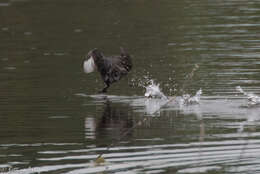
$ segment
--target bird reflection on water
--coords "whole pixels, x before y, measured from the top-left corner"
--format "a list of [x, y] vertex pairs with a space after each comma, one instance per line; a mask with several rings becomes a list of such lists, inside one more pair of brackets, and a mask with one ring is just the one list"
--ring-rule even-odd
[[[133, 121], [132, 114], [128, 112], [130, 111], [129, 106], [122, 107], [113, 106], [113, 105], [107, 98], [104, 106], [104, 110], [101, 118], [98, 122], [97, 131], [101, 134], [105, 134], [115, 138], [120, 138], [117, 136], [120, 136], [120, 132], [125, 131], [133, 127]], [[129, 136], [132, 134], [130, 133], [127, 135]]]
[[104, 107], [102, 113], [101, 111], [101, 115], [96, 117], [95, 119], [91, 117], [86, 117], [85, 121], [86, 137], [87, 138], [95, 138], [96, 140], [100, 140], [100, 143], [97, 143], [97, 145], [104, 146], [110, 145], [108, 144], [118, 140], [121, 139], [122, 133], [127, 132], [129, 132], [125, 136], [126, 139], [131, 139], [132, 133], [132, 132], [127, 130], [132, 128], [134, 124], [133, 117], [133, 115], [128, 105], [119, 107], [119, 106], [111, 102], [108, 98], [104, 97]]

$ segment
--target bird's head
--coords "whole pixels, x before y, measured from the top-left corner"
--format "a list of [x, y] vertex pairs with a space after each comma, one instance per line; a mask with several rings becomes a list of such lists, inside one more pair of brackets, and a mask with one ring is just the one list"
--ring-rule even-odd
[[98, 65], [98, 61], [99, 63], [101, 59], [102, 60], [103, 55], [102, 54], [97, 48], [94, 49], [88, 52], [89, 53], [85, 56], [83, 64], [83, 68], [85, 73], [90, 73], [96, 70]]
[[85, 60], [87, 60], [92, 57], [95, 61], [98, 59], [103, 57], [103, 55], [101, 51], [100, 51], [96, 48], [92, 49], [94, 50], [90, 50], [85, 58]]

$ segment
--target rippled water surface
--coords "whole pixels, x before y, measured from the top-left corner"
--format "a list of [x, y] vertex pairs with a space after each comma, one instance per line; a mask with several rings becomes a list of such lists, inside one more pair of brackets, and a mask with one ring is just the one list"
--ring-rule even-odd
[[[0, 6], [0, 174], [32, 174], [36, 173], [61, 174], [113, 173], [121, 174], [146, 173], [208, 174], [241, 173], [253, 174], [260, 173], [260, 55], [260, 2], [256, 0], [185, 0], [181, 1], [165, 0], [161, 1], [153, 0], [112, 1], [98, 0], [1, 0]], [[134, 67], [128, 76], [112, 86], [106, 95], [96, 94], [104, 86], [98, 73], [84, 74], [82, 67], [83, 58], [92, 48], [99, 48], [107, 55], [119, 54], [119, 46], [125, 47], [132, 56]], [[145, 93], [152, 81], [155, 85], [151, 89], [161, 92], [157, 98], [146, 98]], [[202, 92], [201, 96], [195, 95]]]

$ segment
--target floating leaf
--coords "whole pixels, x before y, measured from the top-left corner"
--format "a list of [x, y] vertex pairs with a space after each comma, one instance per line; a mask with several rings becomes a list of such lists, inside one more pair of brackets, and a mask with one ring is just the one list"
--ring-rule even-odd
[[100, 155], [100, 156], [96, 158], [95, 163], [96, 165], [100, 165], [104, 163], [105, 163], [105, 159]]

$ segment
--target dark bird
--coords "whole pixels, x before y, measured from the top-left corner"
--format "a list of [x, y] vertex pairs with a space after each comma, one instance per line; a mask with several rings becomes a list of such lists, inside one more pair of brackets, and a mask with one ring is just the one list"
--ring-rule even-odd
[[114, 56], [108, 57], [104, 56], [102, 52], [101, 52], [97, 49], [96, 48], [90, 51], [89, 52], [86, 57], [83, 63], [84, 72], [86, 73], [90, 73], [96, 70], [100, 73], [103, 80], [105, 84], [105, 87], [99, 92], [104, 93], [106, 93], [108, 88], [113, 83], [118, 81], [124, 76], [126, 76], [131, 69], [132, 67], [132, 62], [129, 54], [121, 47], [120, 46], [121, 54], [118, 56]]

